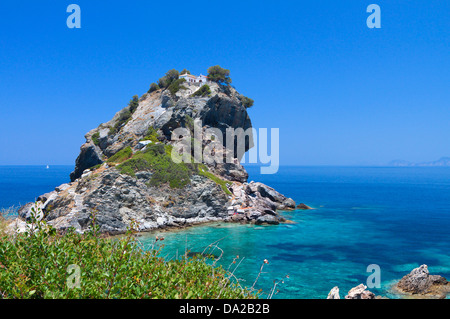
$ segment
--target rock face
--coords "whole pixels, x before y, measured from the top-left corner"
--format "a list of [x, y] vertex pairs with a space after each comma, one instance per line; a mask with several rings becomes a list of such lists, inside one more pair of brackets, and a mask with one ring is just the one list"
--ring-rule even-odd
[[364, 284], [361, 284], [351, 289], [345, 297], [345, 299], [376, 299], [376, 297], [374, 293], [370, 292]]
[[100, 152], [96, 146], [90, 143], [85, 143], [81, 148], [80, 154], [76, 160], [75, 169], [70, 175], [71, 182], [75, 180], [81, 176], [84, 170], [89, 169], [89, 168], [102, 163]]
[[419, 267], [414, 269], [408, 274], [401, 279], [393, 288], [394, 292], [405, 294], [414, 295], [418, 297], [439, 298], [445, 298], [450, 291], [450, 284], [444, 277], [437, 275], [430, 275], [428, 269], [427, 265], [424, 264]]
[[[239, 162], [244, 152], [253, 147], [252, 125], [246, 109], [241, 102], [241, 95], [233, 88], [211, 83], [211, 95], [204, 97], [191, 97], [198, 88], [190, 85], [173, 94], [167, 90], [159, 90], [142, 96], [136, 108], [127, 107], [120, 111], [109, 121], [85, 134], [86, 142], [82, 145], [71, 176], [71, 183], [59, 186], [52, 192], [38, 197], [38, 205], [43, 211], [47, 222], [61, 231], [71, 227], [82, 233], [95, 220], [103, 232], [116, 234], [125, 232], [133, 219], [141, 231], [167, 227], [180, 227], [190, 224], [221, 220], [262, 224], [277, 224], [285, 220], [275, 211], [295, 208], [295, 202], [262, 183], [247, 183], [248, 174]], [[106, 160], [129, 146], [133, 156], [156, 144], [174, 148], [179, 147], [181, 142], [171, 134], [178, 128], [194, 133], [193, 137], [201, 151], [209, 147], [215, 157], [209, 159], [201, 158], [200, 162], [208, 170], [208, 174], [193, 173], [189, 178], [189, 183], [181, 188], [172, 188], [167, 184], [152, 186], [150, 182], [154, 173], [151, 169], [137, 169], [134, 175], [125, 174]], [[230, 129], [237, 129], [234, 139], [242, 141], [243, 149], [221, 143], [226, 140], [225, 132]], [[14, 224], [19, 228], [30, 216], [32, 204], [27, 204], [20, 209], [19, 220]], [[223, 162], [222, 158], [231, 158], [231, 161]], [[149, 132], [156, 132], [150, 139]], [[200, 137], [194, 135], [199, 131]]]

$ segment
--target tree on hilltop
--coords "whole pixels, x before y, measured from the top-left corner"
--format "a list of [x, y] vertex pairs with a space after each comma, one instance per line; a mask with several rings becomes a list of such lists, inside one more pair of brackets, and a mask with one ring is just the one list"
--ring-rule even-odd
[[134, 95], [132, 99], [131, 99], [129, 103], [130, 111], [132, 113], [136, 110], [139, 104], [139, 97], [138, 95]]
[[151, 93], [160, 89], [159, 85], [155, 83], [152, 83], [150, 86], [150, 87], [147, 93]]
[[212, 66], [208, 68], [208, 79], [211, 81], [216, 82], [223, 85], [229, 85], [232, 81], [230, 77], [230, 70], [226, 69], [223, 68], [218, 65], [214, 66]]
[[168, 71], [165, 76], [159, 79], [158, 84], [160, 88], [166, 88], [172, 84], [172, 82], [173, 82], [179, 78], [180, 73], [175, 69], [172, 69]]

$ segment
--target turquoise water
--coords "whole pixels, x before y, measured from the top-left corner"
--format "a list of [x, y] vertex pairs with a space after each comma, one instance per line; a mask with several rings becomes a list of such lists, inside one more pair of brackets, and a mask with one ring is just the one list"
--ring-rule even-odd
[[[247, 287], [252, 285], [259, 271], [264, 259], [268, 260], [255, 287], [269, 293], [274, 281], [285, 278], [285, 282], [277, 286], [280, 291], [273, 298], [325, 298], [332, 287], [339, 285], [342, 297], [351, 288], [366, 281], [368, 274], [365, 269], [371, 264], [378, 264], [381, 268], [381, 289], [370, 289], [377, 294], [392, 296], [388, 294], [390, 284], [421, 264], [426, 263], [432, 272], [450, 278], [450, 168], [419, 168], [321, 167], [281, 167], [277, 175], [259, 175], [257, 167], [247, 167], [251, 180], [264, 182], [298, 202], [302, 202], [316, 208], [315, 210], [284, 212], [284, 216], [296, 223], [273, 226], [257, 226], [222, 223], [193, 227], [180, 231], [148, 233], [139, 238], [148, 248], [158, 234], [165, 237], [162, 254], [170, 259], [184, 254], [186, 248], [191, 251], [201, 252], [209, 244], [219, 240], [219, 247], [225, 252], [220, 262], [226, 269], [238, 254], [240, 263], [235, 273]], [[54, 166], [47, 170], [44, 166], [0, 166], [0, 207], [6, 207], [32, 201], [38, 196], [69, 180], [69, 174], [74, 166]]]
[[[276, 226], [258, 226], [221, 223], [207, 226], [197, 226], [186, 230], [159, 234], [165, 237], [163, 255], [172, 258], [184, 253], [185, 249], [200, 252], [209, 244], [220, 239], [219, 247], [225, 252], [220, 262], [227, 269], [235, 256], [239, 255], [241, 262], [235, 273], [248, 286], [252, 285], [265, 258], [269, 261], [255, 286], [269, 293], [274, 281], [282, 279], [288, 275], [283, 284], [278, 285], [279, 293], [273, 298], [325, 298], [332, 287], [339, 286], [342, 298], [352, 287], [365, 282], [370, 273], [366, 272], [368, 264], [378, 264], [381, 270], [381, 288], [371, 288], [374, 293], [391, 297], [389, 290], [390, 285], [414, 268], [425, 262], [431, 271], [450, 278], [450, 205], [450, 168], [384, 168], [350, 167], [282, 167], [277, 175], [259, 175], [257, 168], [249, 167], [250, 179], [266, 183], [295, 200], [313, 206], [316, 210], [284, 212], [284, 216], [296, 223]], [[141, 239], [147, 246], [153, 239], [155, 234], [148, 234]]]

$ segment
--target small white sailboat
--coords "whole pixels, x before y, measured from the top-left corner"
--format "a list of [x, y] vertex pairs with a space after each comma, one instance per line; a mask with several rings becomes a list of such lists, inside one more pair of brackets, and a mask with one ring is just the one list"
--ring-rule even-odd
[[46, 169], [49, 169], [49, 165], [48, 166], [47, 164]]

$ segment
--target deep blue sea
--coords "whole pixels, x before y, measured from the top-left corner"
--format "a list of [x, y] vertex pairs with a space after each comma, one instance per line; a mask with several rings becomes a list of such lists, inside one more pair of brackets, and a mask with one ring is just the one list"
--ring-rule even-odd
[[73, 165], [67, 165], [51, 166], [47, 169], [45, 165], [34, 166], [0, 166], [0, 208], [18, 207], [29, 202], [35, 201], [37, 197], [43, 194], [54, 190], [56, 186], [70, 182], [69, 173], [75, 169]]
[[[162, 253], [168, 259], [183, 255], [186, 250], [201, 252], [209, 244], [219, 240], [218, 245], [225, 252], [219, 263], [225, 268], [238, 266], [235, 273], [243, 285], [252, 286], [265, 258], [268, 262], [255, 286], [267, 293], [271, 290], [274, 280], [285, 280], [276, 287], [280, 290], [273, 298], [325, 298], [332, 287], [339, 286], [342, 298], [352, 287], [365, 282], [370, 273], [366, 272], [368, 265], [377, 264], [381, 270], [381, 288], [370, 288], [375, 294], [396, 297], [388, 293], [391, 284], [421, 264], [427, 264], [431, 272], [450, 278], [450, 168], [425, 167], [291, 167], [285, 166], [275, 175], [260, 175], [258, 167], [248, 167], [249, 180], [261, 181], [299, 202], [316, 208], [314, 210], [284, 212], [284, 216], [296, 223], [273, 226], [261, 226], [220, 223], [194, 227], [178, 231], [148, 233], [139, 238], [148, 248], [156, 235], [165, 237]], [[41, 166], [0, 166], [0, 207], [7, 207], [34, 200], [38, 196], [69, 180], [69, 174], [74, 166], [54, 166], [47, 169]], [[236, 256], [240, 256], [236, 264], [230, 264]]]

